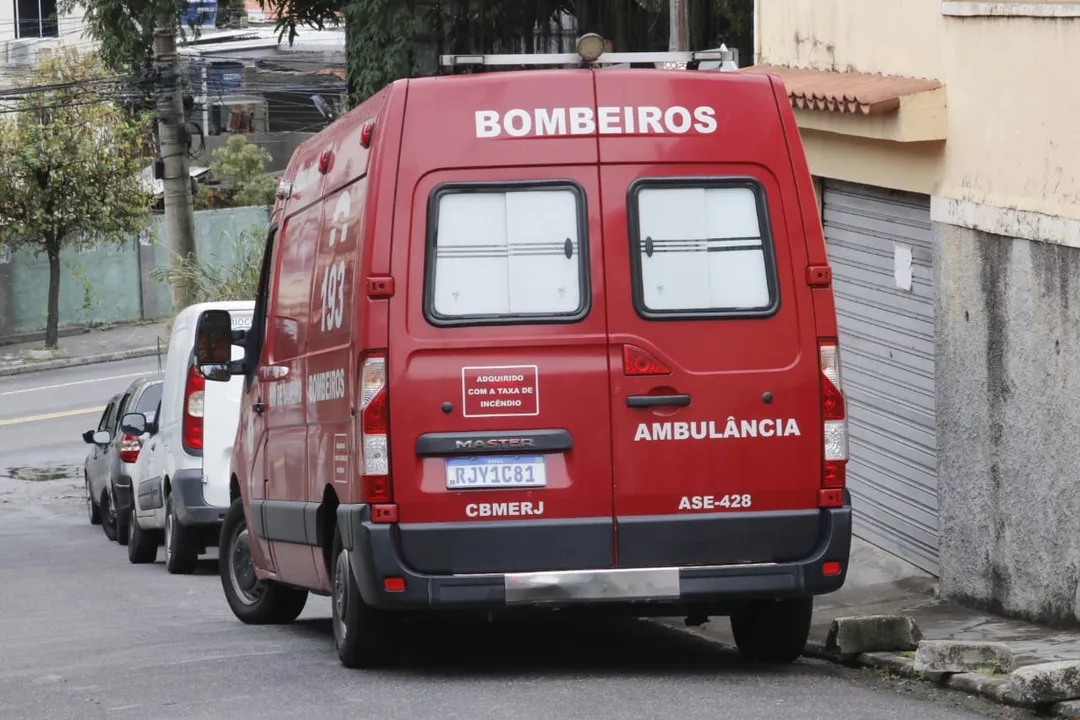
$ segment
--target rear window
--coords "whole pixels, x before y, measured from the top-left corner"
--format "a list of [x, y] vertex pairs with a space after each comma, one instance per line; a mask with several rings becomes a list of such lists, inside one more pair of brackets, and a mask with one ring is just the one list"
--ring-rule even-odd
[[640, 315], [653, 318], [668, 317], [766, 316], [774, 313], [779, 303], [773, 248], [769, 233], [763, 188], [755, 181], [744, 179], [692, 179], [638, 181], [630, 188], [629, 218], [632, 247], [635, 304]]
[[148, 420], [153, 421], [157, 407], [162, 397], [163, 387], [163, 383], [157, 383], [147, 387], [139, 399], [135, 412], [144, 414]]
[[568, 182], [504, 185], [444, 185], [433, 191], [429, 205], [426, 316], [435, 325], [487, 324], [579, 320], [587, 313], [589, 297], [585, 194], [578, 185]]

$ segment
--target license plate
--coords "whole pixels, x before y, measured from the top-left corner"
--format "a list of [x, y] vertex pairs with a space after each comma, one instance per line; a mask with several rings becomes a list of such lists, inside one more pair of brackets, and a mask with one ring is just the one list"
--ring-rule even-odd
[[485, 457], [451, 458], [446, 460], [446, 485], [447, 489], [518, 488], [530, 488], [543, 487], [547, 485], [545, 460], [543, 456], [483, 456]]

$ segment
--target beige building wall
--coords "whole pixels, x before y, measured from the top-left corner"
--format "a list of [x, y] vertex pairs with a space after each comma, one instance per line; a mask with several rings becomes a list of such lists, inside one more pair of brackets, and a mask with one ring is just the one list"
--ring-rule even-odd
[[[1060, 2], [996, 3], [945, 0], [760, 0], [757, 33], [758, 63], [824, 70], [890, 74], [937, 79], [946, 86], [948, 127], [946, 143], [896, 143], [862, 140], [845, 135], [803, 130], [812, 172], [826, 176], [935, 195], [934, 219], [1030, 239], [1046, 239], [1080, 247], [1080, 225], [1061, 221], [1080, 219], [1080, 107], [1080, 82], [1074, 78], [1080, 63], [1080, 20], [1058, 21], [1047, 18], [1080, 15], [1080, 4]], [[961, 14], [978, 12], [1027, 13], [1045, 17], [1006, 15], [983, 17]]]
[[[934, 299], [934, 341], [933, 370], [941, 595], [1044, 623], [1080, 623], [1080, 494], [1076, 493], [1080, 448], [1070, 437], [1080, 421], [1080, 195], [1080, 5], [1080, 1], [990, 3], [961, 0], [758, 0], [757, 63], [820, 70], [932, 78], [944, 85], [945, 106], [929, 104], [935, 89], [878, 118], [811, 110], [795, 110], [812, 172], [816, 175], [930, 194]], [[895, 343], [904, 340], [903, 322], [896, 322]], [[821, 87], [840, 87], [835, 78], [822, 78]], [[904, 320], [900, 303], [890, 318]]]

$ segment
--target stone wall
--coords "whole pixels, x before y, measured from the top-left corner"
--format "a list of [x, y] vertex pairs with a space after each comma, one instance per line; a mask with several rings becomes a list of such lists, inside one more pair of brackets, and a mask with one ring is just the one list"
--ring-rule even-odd
[[1076, 438], [1080, 425], [1080, 266], [1080, 249], [1005, 237], [936, 222], [935, 264], [939, 273], [937, 371], [942, 595], [1009, 614], [1051, 624], [1075, 624], [1080, 618], [1077, 593], [1080, 576], [1080, 445]]

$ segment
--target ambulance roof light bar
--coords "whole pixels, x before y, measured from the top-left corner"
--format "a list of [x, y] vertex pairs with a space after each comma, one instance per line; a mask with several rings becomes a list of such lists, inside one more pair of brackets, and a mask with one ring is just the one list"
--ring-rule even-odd
[[738, 70], [738, 52], [723, 45], [719, 49], [705, 51], [663, 52], [633, 52], [617, 53], [605, 52], [606, 42], [598, 35], [591, 33], [578, 38], [577, 53], [501, 54], [440, 55], [440, 66], [454, 68], [474, 66], [489, 67], [539, 66], [587, 66], [635, 64], [651, 64], [658, 68], [679, 68], [696, 69], [705, 63], [705, 69], [717, 69], [723, 71]]

